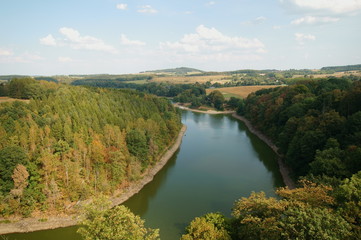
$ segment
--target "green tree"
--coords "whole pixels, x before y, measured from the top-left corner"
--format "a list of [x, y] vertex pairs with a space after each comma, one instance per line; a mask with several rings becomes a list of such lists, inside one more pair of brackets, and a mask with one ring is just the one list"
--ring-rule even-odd
[[26, 165], [27, 161], [27, 157], [24, 150], [21, 147], [17, 146], [8, 146], [0, 150], [0, 191], [4, 193], [7, 193], [13, 188], [14, 184], [12, 177], [14, 170], [18, 164], [25, 165]]
[[146, 228], [144, 225], [144, 221], [140, 217], [133, 214], [129, 209], [124, 206], [120, 205], [110, 209], [106, 210], [107, 206], [103, 201], [103, 204], [95, 208], [94, 207], [88, 208], [86, 215], [86, 219], [82, 223], [82, 227], [77, 231], [82, 235], [85, 240], [154, 240], [159, 239], [159, 229], [154, 229]]
[[216, 240], [214, 239], [221, 240], [231, 240], [231, 236], [226, 229], [227, 225], [225, 218], [221, 214], [217, 213], [209, 213], [202, 217], [196, 217], [190, 224], [186, 229], [186, 234], [182, 235], [181, 240]]
[[292, 206], [287, 209], [279, 219], [279, 223], [281, 230], [281, 239], [292, 239], [307, 240], [311, 239], [328, 240], [333, 240], [346, 239], [351, 236], [351, 226], [339, 215], [334, 213], [328, 209], [316, 208], [312, 208], [305, 206], [299, 205], [301, 206]]
[[336, 198], [338, 202], [339, 209], [338, 210], [342, 216], [344, 216], [347, 221], [352, 224], [353, 228], [353, 232], [354, 238], [351, 239], [360, 239], [361, 235], [361, 170], [355, 174], [350, 178], [346, 178], [342, 183], [336, 190]]
[[144, 163], [146, 163], [147, 159], [147, 155], [149, 150], [146, 136], [145, 136], [144, 132], [140, 131], [137, 129], [132, 129], [127, 133], [126, 138], [127, 145], [130, 153], [135, 156]]
[[208, 99], [209, 104], [216, 108], [218, 110], [223, 110], [223, 104], [225, 101], [223, 94], [218, 90], [214, 90], [216, 91], [212, 91], [207, 97], [207, 101]]

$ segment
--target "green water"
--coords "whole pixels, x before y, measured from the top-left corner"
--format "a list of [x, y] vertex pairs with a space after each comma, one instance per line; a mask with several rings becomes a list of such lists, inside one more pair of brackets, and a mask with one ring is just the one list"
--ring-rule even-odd
[[[153, 181], [144, 187], [140, 192], [125, 203], [134, 213], [139, 215], [146, 221], [146, 225], [153, 228], [160, 228], [161, 240], [168, 240], [179, 239], [186, 226], [194, 217], [202, 215], [208, 212], [221, 212], [230, 217], [232, 206], [235, 200], [248, 195], [253, 191], [264, 191], [269, 196], [273, 196], [275, 187], [283, 186], [282, 179], [277, 167], [276, 156], [270, 148], [247, 130], [243, 123], [225, 115], [211, 115], [184, 111], [182, 116], [183, 122], [188, 128], [179, 150], [167, 164], [156, 176]], [[73, 240], [82, 239], [76, 233], [76, 227], [49, 230], [23, 234], [15, 234], [7, 235], [8, 239], [27, 240], [56, 240], [60, 239]]]

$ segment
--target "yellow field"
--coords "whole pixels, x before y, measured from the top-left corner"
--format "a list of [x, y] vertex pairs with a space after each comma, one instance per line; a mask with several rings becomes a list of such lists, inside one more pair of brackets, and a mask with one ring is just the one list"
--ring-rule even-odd
[[199, 83], [205, 83], [209, 80], [212, 84], [215, 83], [226, 83], [230, 81], [230, 75], [212, 75], [208, 76], [154, 76], [154, 78], [149, 82], [168, 82], [176, 84], [190, 84], [198, 82]]
[[244, 86], [232, 87], [220, 88], [208, 89], [206, 90], [207, 94], [211, 93], [213, 91], [218, 90], [227, 98], [232, 97], [230, 96], [245, 98], [251, 93], [261, 89], [279, 87], [279, 85], [261, 85], [257, 86]]
[[[315, 74], [309, 75], [307, 76], [312, 76], [314, 78], [324, 78], [332, 76], [337, 77], [349, 76], [350, 75], [361, 76], [361, 71], [348, 71], [346, 72], [338, 72], [331, 74]], [[292, 78], [304, 77], [304, 75], [294, 75]]]

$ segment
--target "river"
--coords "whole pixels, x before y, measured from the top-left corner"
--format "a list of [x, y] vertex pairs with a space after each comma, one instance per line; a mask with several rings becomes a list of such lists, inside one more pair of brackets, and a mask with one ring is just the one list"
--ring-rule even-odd
[[[181, 147], [161, 171], [157, 174], [152, 182], [147, 185], [137, 194], [125, 202], [126, 206], [145, 220], [148, 227], [159, 228], [162, 240], [175, 240], [179, 238], [187, 225], [194, 217], [203, 215], [208, 212], [221, 212], [227, 216], [231, 216], [231, 211], [234, 201], [242, 197], [247, 197], [253, 191], [264, 191], [269, 196], [274, 196], [274, 189], [284, 185], [278, 169], [276, 154], [263, 142], [249, 131], [242, 122], [233, 118], [229, 115], [213, 115], [183, 111], [182, 116], [183, 123], [187, 125], [187, 131], [183, 139]], [[76, 234], [77, 227], [70, 227], [60, 229], [40, 231], [31, 233], [5, 235], [8, 240], [81, 240], [80, 236]]]

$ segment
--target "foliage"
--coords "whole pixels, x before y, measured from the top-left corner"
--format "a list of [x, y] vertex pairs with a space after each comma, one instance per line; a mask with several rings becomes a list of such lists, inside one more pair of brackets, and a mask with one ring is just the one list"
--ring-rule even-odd
[[4, 194], [7, 194], [13, 188], [14, 184], [12, 176], [16, 167], [20, 165], [23, 166], [27, 161], [27, 157], [24, 150], [21, 147], [13, 145], [11, 145], [0, 149], [0, 192]]
[[361, 126], [360, 122], [361, 112], [361, 81], [353, 81], [341, 78], [324, 79], [301, 81], [293, 85], [266, 90], [262, 90], [250, 95], [238, 109], [238, 113], [245, 115], [256, 127], [271, 138], [279, 147], [281, 153], [285, 155], [285, 160], [297, 176], [303, 176], [308, 174], [341, 178], [348, 177], [361, 170], [361, 163], [356, 159], [361, 147]]
[[122, 239], [127, 240], [138, 240], [142, 239], [147, 240], [154, 240], [159, 239], [159, 230], [147, 228], [144, 225], [144, 221], [140, 217], [135, 215], [127, 208], [121, 205], [115, 207], [107, 210], [109, 206], [104, 199], [96, 200], [95, 204], [88, 206], [85, 213], [86, 217], [84, 221], [82, 221], [82, 227], [78, 231], [85, 240], [118, 240]]
[[182, 235], [181, 240], [211, 240], [215, 239], [220, 240], [229, 240], [231, 239], [230, 235], [227, 230], [229, 227], [224, 216], [218, 213], [209, 213], [201, 217], [196, 217], [190, 224], [186, 229], [186, 234]]
[[[305, 240], [312, 239], [327, 239], [331, 240], [344, 239], [359, 239], [360, 235], [361, 199], [361, 172], [355, 174], [349, 179], [345, 179], [342, 184], [334, 189], [333, 188], [322, 184], [318, 184], [305, 180], [299, 182], [300, 186], [294, 189], [282, 188], [277, 189], [276, 194], [280, 197], [266, 197], [265, 192], [253, 193], [248, 197], [244, 197], [235, 202], [232, 212], [232, 219], [227, 219], [219, 213], [211, 213], [204, 216], [195, 218], [186, 229], [186, 234], [182, 235], [182, 239], [262, 239], [282, 240], [295, 239]], [[216, 235], [222, 233], [226, 235]], [[217, 230], [222, 230], [221, 233]]]
[[331, 190], [328, 187], [304, 182], [304, 186], [293, 190], [285, 189], [280, 189], [276, 192], [285, 198], [279, 200], [272, 198], [267, 198], [264, 193], [252, 193], [249, 198], [243, 198], [235, 203], [233, 210], [233, 215], [237, 221], [236, 227], [239, 239], [335, 239], [346, 239], [352, 236], [351, 228], [352, 224], [348, 222], [336, 211], [330, 205], [334, 203], [334, 199], [327, 193]]
[[214, 91], [213, 91], [208, 95], [206, 101], [207, 99], [208, 104], [212, 106], [218, 110], [223, 110], [223, 104], [225, 101], [224, 97], [220, 91], [216, 90]]
[[352, 223], [354, 235], [355, 235], [355, 239], [360, 239], [361, 235], [361, 171], [355, 174], [350, 178], [345, 179], [336, 191], [335, 195], [339, 206], [339, 213], [346, 218], [348, 222]]
[[[178, 133], [181, 125], [179, 113], [167, 100], [129, 90], [96, 89], [61, 85], [55, 83], [28, 79], [26, 80], [12, 80], [8, 85], [22, 83], [37, 84], [44, 89], [27, 104], [19, 101], [4, 103], [0, 103], [0, 199], [0, 215], [21, 214], [30, 215], [33, 210], [55, 210], [66, 209], [69, 203], [95, 196], [101, 193], [110, 194], [142, 174], [146, 167], [154, 164]], [[19, 92], [24, 93], [21, 87]]]

